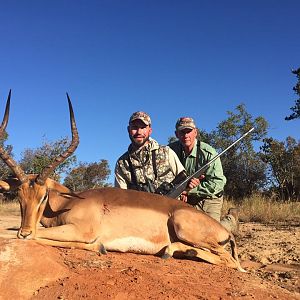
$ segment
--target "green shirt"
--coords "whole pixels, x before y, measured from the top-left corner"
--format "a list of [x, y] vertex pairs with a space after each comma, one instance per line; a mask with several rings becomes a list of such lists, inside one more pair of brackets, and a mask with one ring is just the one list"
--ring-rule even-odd
[[[189, 176], [196, 172], [200, 168], [213, 158], [217, 153], [215, 149], [209, 145], [198, 140], [195, 144], [191, 153], [186, 156], [182, 146], [179, 141], [174, 142], [169, 145], [175, 152], [184, 166]], [[189, 197], [212, 198], [218, 198], [218, 194], [223, 191], [224, 187], [226, 183], [226, 178], [223, 173], [223, 170], [220, 158], [218, 158], [215, 162], [210, 165], [205, 174], [205, 178], [201, 181], [200, 185], [195, 188], [189, 192]], [[196, 166], [197, 159], [196, 159], [198, 151], [198, 166]], [[200, 142], [200, 146], [196, 147]], [[197, 152], [197, 147], [199, 149]]]

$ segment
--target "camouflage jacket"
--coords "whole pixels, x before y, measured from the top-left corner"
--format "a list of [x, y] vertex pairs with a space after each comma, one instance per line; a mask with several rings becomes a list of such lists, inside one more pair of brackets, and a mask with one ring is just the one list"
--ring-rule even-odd
[[[137, 189], [133, 184], [133, 180], [129, 164], [129, 159], [130, 159], [138, 184], [146, 184], [148, 179], [153, 183], [156, 189], [164, 182], [171, 182], [184, 168], [176, 154], [170, 147], [159, 145], [154, 139], [150, 138], [149, 143], [140, 149], [133, 151], [132, 145], [129, 146], [128, 151], [123, 154], [117, 161], [115, 168], [115, 186], [125, 189]], [[155, 177], [152, 159], [152, 152], [155, 151], [155, 156], [154, 154], [156, 165], [157, 177]]]

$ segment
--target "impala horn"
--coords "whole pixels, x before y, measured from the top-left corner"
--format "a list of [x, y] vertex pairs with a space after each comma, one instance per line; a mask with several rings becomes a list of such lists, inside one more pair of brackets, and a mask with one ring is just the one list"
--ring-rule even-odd
[[64, 153], [54, 159], [52, 163], [51, 163], [46, 167], [43, 170], [37, 177], [35, 181], [37, 184], [42, 185], [44, 184], [46, 180], [54, 169], [63, 162], [70, 156], [73, 154], [77, 147], [79, 143], [79, 138], [75, 120], [71, 101], [69, 97], [68, 93], [66, 93], [68, 101], [70, 116], [70, 120], [72, 135], [72, 140], [70, 145]]
[[[28, 178], [25, 173], [21, 168], [12, 158], [8, 153], [4, 150], [3, 145], [0, 145], [0, 156], [6, 165], [12, 170], [15, 175], [20, 181], [22, 183], [27, 182]], [[2, 138], [8, 122], [10, 105], [11, 91], [10, 89], [6, 104], [5, 112], [2, 123], [0, 129], [0, 138]]]

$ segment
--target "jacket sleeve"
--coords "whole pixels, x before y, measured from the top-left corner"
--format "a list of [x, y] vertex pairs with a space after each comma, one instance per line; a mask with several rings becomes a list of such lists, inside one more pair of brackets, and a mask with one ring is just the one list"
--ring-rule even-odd
[[120, 160], [118, 160], [115, 167], [115, 181], [114, 186], [117, 187], [124, 189], [128, 189], [128, 186], [126, 181], [125, 178], [124, 174], [120, 165]]
[[183, 166], [175, 152], [169, 147], [168, 146], [169, 152], [169, 158], [170, 166], [172, 171], [175, 176], [179, 174], [181, 172], [185, 170], [184, 166]]

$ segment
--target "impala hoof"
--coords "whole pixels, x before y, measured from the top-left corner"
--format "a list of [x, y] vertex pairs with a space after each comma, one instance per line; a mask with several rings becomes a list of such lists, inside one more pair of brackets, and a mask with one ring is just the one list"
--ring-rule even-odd
[[101, 244], [99, 250], [100, 254], [102, 254], [106, 255], [107, 253], [107, 252], [103, 244]]
[[186, 249], [185, 256], [188, 257], [197, 257], [197, 251], [193, 249], [188, 249], [187, 251]]
[[166, 253], [165, 253], [160, 257], [163, 259], [168, 259], [172, 257], [170, 254]]

